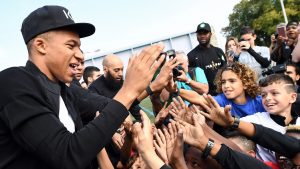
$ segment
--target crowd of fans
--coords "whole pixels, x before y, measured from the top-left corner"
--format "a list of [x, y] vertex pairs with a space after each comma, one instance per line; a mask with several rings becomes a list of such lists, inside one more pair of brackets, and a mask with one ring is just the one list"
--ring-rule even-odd
[[[129, 59], [125, 77], [123, 73], [124, 64], [117, 55], [112, 54], [106, 55], [102, 63], [103, 75], [98, 67], [92, 66], [84, 67], [84, 55], [80, 48], [80, 38], [92, 35], [95, 31], [95, 27], [87, 23], [75, 23], [67, 9], [60, 6], [44, 6], [34, 11], [24, 19], [21, 30], [29, 55], [28, 61], [25, 67], [8, 68], [0, 73], [0, 78], [4, 80], [0, 87], [0, 168], [6, 169], [19, 168], [99, 168], [103, 169], [124, 168], [166, 169], [170, 168], [185, 169], [219, 169], [223, 168], [234, 169], [292, 169], [300, 167], [300, 102], [298, 82], [300, 77], [300, 64], [299, 21], [290, 21], [285, 28], [285, 35], [273, 35], [271, 47], [255, 45], [256, 34], [254, 30], [248, 26], [242, 27], [240, 37], [228, 37], [225, 46], [225, 51], [210, 44], [211, 28], [208, 23], [200, 23], [196, 29], [198, 45], [187, 54], [178, 49], [171, 54], [163, 51], [164, 47], [162, 43], [151, 45]], [[139, 104], [143, 99], [150, 97], [155, 118], [152, 122]]]

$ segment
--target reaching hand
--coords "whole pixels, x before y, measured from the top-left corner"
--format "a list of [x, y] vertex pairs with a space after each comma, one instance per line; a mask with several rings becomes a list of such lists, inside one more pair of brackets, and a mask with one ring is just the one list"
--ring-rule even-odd
[[123, 88], [127, 89], [134, 98], [138, 97], [146, 88], [149, 85], [152, 78], [154, 74], [163, 61], [165, 57], [166, 56], [161, 56], [158, 60], [158, 58], [164, 47], [163, 43], [159, 43], [154, 45], [146, 47], [142, 51], [139, 55], [135, 55], [129, 59], [125, 80], [122, 88]]
[[159, 157], [167, 164], [169, 163], [169, 161], [167, 155], [167, 146], [166, 139], [163, 133], [159, 128], [155, 134], [154, 133], [155, 138], [154, 143], [155, 149]]
[[120, 151], [124, 143], [124, 140], [121, 134], [117, 133], [115, 133], [112, 138], [114, 144]]
[[172, 77], [168, 82], [167, 86], [165, 88], [168, 92], [173, 93], [177, 91], [178, 90], [177, 85], [174, 81]]
[[181, 119], [184, 121], [189, 122], [187, 123], [192, 123], [192, 113], [181, 98], [181, 97], [177, 96], [178, 100], [175, 98], [173, 98], [173, 102], [171, 103], [172, 107], [172, 110], [171, 108], [170, 113], [173, 117]]
[[167, 107], [166, 108], [167, 103], [167, 101], [164, 106], [159, 112], [156, 116], [155, 119], [155, 125], [157, 126], [161, 125], [164, 120], [168, 115], [169, 114], [169, 110], [172, 108], [171, 104]]
[[176, 118], [176, 121], [178, 121], [180, 125], [180, 127], [183, 131], [183, 137], [185, 142], [193, 146], [198, 147], [199, 147], [199, 142], [201, 142], [201, 139], [207, 138], [206, 137], [204, 133], [202, 128], [200, 120], [202, 122], [204, 117], [200, 114], [198, 113], [194, 113], [192, 117], [193, 121], [193, 125], [188, 123], [181, 120], [177, 120]]
[[176, 63], [176, 58], [168, 60], [163, 66], [160, 71], [160, 72], [156, 78], [151, 84], [151, 88], [153, 91], [154, 92], [158, 92], [162, 90], [162, 89], [168, 85], [168, 83], [173, 76], [172, 71], [179, 63]]
[[224, 126], [222, 127], [227, 127], [232, 125], [234, 121], [234, 119], [231, 115], [230, 109], [231, 111], [231, 106], [229, 105], [225, 106], [225, 108], [224, 109], [220, 107], [216, 100], [210, 95], [203, 95], [204, 99], [208, 102], [208, 105], [204, 104], [200, 104], [206, 111], [207, 112], [200, 111], [200, 113], [209, 119], [213, 121], [219, 125]]
[[133, 140], [137, 148], [140, 153], [145, 153], [148, 151], [154, 151], [153, 146], [153, 141], [152, 128], [150, 120], [146, 114], [142, 111], [140, 111], [141, 115], [142, 123], [138, 122], [134, 123], [132, 127]]

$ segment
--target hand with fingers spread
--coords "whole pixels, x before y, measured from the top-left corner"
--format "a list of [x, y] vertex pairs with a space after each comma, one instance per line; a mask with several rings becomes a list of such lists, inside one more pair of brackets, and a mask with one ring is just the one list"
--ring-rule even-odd
[[213, 121], [219, 125], [224, 127], [228, 127], [232, 125], [234, 123], [234, 119], [231, 114], [230, 109], [231, 111], [231, 106], [229, 105], [225, 106], [225, 108], [224, 109], [220, 107], [216, 100], [210, 95], [203, 95], [205, 100], [208, 102], [208, 105], [204, 104], [200, 104], [206, 111], [207, 112], [200, 111], [200, 113], [209, 119]]
[[171, 103], [168, 107], [167, 105], [167, 101], [164, 106], [159, 112], [156, 116], [155, 118], [155, 122], [154, 122], [156, 126], [160, 126], [165, 119], [168, 115], [171, 108], [172, 108]]
[[182, 128], [181, 130], [178, 123], [177, 123], [173, 120], [172, 119], [170, 124], [169, 122], [168, 128], [168, 132], [170, 136], [169, 139], [165, 139], [167, 140], [167, 149], [169, 161], [170, 165], [174, 168], [178, 168], [182, 169], [187, 168], [184, 157], [183, 152], [183, 142], [184, 144], [183, 137], [183, 133]]
[[[201, 111], [198, 109], [200, 108], [198, 108], [194, 105], [193, 105], [189, 107], [190, 112], [191, 112], [189, 116], [191, 117], [189, 117], [191, 120], [192, 122], [192, 117], [193, 113], [200, 114], [201, 114]], [[207, 125], [206, 122], [205, 117], [201, 116], [198, 120], [199, 124], [203, 126], [203, 125]]]
[[176, 62], [176, 57], [174, 58], [172, 58], [165, 63], [161, 69], [160, 72], [154, 81], [150, 84], [150, 88], [151, 88], [153, 92], [160, 92], [163, 88], [167, 86], [169, 81], [173, 78], [172, 70], [180, 63]]
[[156, 133], [155, 131], [154, 137], [155, 136], [154, 144], [155, 148], [155, 150], [160, 158], [167, 164], [169, 163], [169, 161], [167, 155], [167, 146], [166, 139], [163, 133], [159, 128]]
[[178, 90], [177, 85], [174, 81], [172, 77], [168, 82], [166, 87], [165, 88], [168, 92], [173, 93], [177, 92], [179, 89]]
[[180, 127], [183, 131], [184, 141], [189, 144], [196, 147], [199, 147], [199, 144], [205, 142], [207, 142], [203, 144], [205, 144], [208, 142], [205, 140], [208, 140], [205, 135], [201, 125], [199, 121], [202, 121], [204, 117], [200, 114], [196, 113], [192, 115], [193, 123], [194, 124], [190, 124], [182, 120], [176, 119], [177, 123], [178, 121], [180, 125]]
[[184, 102], [181, 98], [181, 97], [177, 96], [178, 100], [175, 98], [173, 98], [173, 102], [171, 103], [172, 107], [172, 110], [170, 110], [170, 113], [173, 117], [181, 119], [184, 121], [189, 122], [187, 123], [192, 123], [192, 118], [191, 120], [192, 114], [192, 113]]
[[127, 107], [127, 109], [131, 106], [132, 102], [143, 92], [150, 83], [151, 79], [152, 79], [154, 74], [158, 68], [162, 63], [165, 57], [166, 56], [160, 56], [160, 54], [165, 46], [161, 43], [159, 43], [154, 45], [144, 48], [139, 55], [135, 55], [129, 59], [128, 65], [124, 82], [122, 87], [114, 98], [116, 100], [117, 100]]
[[173, 158], [172, 160], [172, 156], [174, 145], [175, 140], [177, 135], [177, 130], [175, 125], [175, 129], [174, 126], [174, 121], [170, 120], [172, 121], [168, 124], [168, 127], [163, 128], [163, 129], [165, 136], [167, 145], [166, 150], [167, 150], [167, 154], [169, 161], [174, 160]]
[[138, 122], [135, 123], [132, 127], [133, 140], [139, 153], [146, 164], [149, 168], [159, 168], [163, 166], [164, 162], [157, 156], [153, 147], [153, 141], [152, 128], [150, 120], [146, 114], [142, 111], [141, 110], [141, 115], [142, 123]]

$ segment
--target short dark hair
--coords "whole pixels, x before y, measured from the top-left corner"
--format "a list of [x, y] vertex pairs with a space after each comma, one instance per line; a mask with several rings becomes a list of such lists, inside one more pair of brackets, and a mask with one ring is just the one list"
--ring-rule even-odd
[[246, 137], [242, 135], [239, 131], [235, 130], [225, 130], [222, 134], [225, 138], [229, 139], [233, 139], [237, 140], [240, 144], [240, 146], [241, 146], [247, 151], [248, 151], [252, 150], [256, 152], [257, 151], [256, 148], [256, 144], [251, 140], [250, 140]]
[[278, 83], [282, 82], [288, 85], [284, 88], [289, 92], [296, 92], [295, 84], [294, 83], [291, 77], [287, 75], [283, 74], [271, 74], [264, 78], [259, 81], [259, 86], [262, 87], [266, 87], [273, 84], [274, 83]]
[[101, 70], [97, 67], [93, 66], [87, 66], [84, 70], [83, 75], [83, 79], [86, 84], [88, 84], [88, 77], [91, 77], [94, 71], [100, 72], [99, 71]]
[[295, 68], [296, 75], [300, 75], [300, 69], [295, 62], [289, 61], [287, 61], [286, 64], [286, 66], [291, 66]]
[[299, 22], [295, 20], [291, 20], [287, 23], [286, 27], [287, 29], [287, 27], [292, 25], [297, 26], [299, 25]]
[[245, 34], [250, 34], [255, 35], [255, 33], [254, 29], [253, 29], [249, 26], [243, 26], [240, 31], [240, 36], [244, 35]]

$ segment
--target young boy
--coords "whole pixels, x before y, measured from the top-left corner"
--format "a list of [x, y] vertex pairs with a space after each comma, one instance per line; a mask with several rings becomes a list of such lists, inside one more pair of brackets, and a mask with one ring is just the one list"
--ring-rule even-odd
[[[262, 102], [266, 112], [259, 112], [252, 115], [241, 118], [240, 120], [243, 121], [251, 122], [262, 125], [282, 133], [285, 133], [286, 128], [284, 127], [290, 124], [295, 124], [297, 119], [297, 115], [292, 115], [291, 110], [292, 105], [296, 100], [297, 94], [295, 90], [295, 86], [293, 80], [289, 76], [281, 74], [274, 74], [268, 76], [260, 81], [259, 84], [261, 88]], [[270, 150], [266, 149], [259, 145], [257, 145], [257, 156], [265, 162], [276, 163], [275, 153]]]
[[258, 79], [262, 79], [262, 70], [270, 65], [270, 55], [269, 48], [265, 46], [256, 46], [255, 43], [256, 35], [253, 29], [248, 26], [246, 26], [241, 28], [240, 35], [241, 36], [239, 44], [241, 51], [239, 58], [239, 62], [247, 65], [253, 70], [256, 72]]

